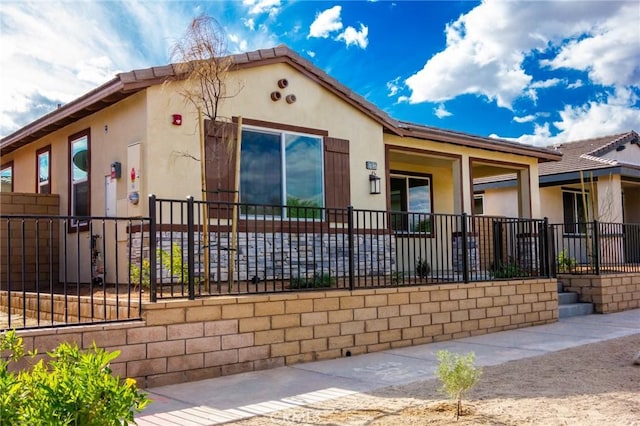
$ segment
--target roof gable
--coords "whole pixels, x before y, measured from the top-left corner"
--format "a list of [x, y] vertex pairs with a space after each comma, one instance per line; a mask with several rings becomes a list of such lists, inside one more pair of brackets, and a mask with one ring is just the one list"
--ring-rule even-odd
[[[541, 161], [558, 161], [560, 154], [550, 149], [531, 146], [510, 141], [487, 138], [415, 124], [397, 121], [376, 106], [341, 83], [286, 46], [281, 45], [273, 48], [231, 55], [232, 65], [231, 70], [267, 65], [273, 63], [286, 63], [305, 75], [379, 123], [385, 132], [407, 137], [429, 140], [534, 157]], [[6, 154], [32, 142], [77, 120], [105, 108], [153, 85], [160, 84], [168, 80], [182, 79], [175, 64], [141, 69], [118, 74], [115, 78], [86, 94], [38, 119], [0, 140], [0, 154]]]

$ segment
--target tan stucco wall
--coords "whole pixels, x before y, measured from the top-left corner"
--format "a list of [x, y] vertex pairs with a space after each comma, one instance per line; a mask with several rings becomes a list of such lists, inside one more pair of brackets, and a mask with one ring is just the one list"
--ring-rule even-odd
[[[381, 209], [385, 208], [385, 195], [384, 180], [381, 195], [369, 195], [368, 171], [365, 167], [365, 161], [377, 161], [380, 176], [384, 167], [384, 147], [382, 143], [382, 127], [377, 123], [287, 64], [275, 64], [238, 71], [230, 75], [227, 82], [228, 92], [238, 91], [235, 96], [223, 102], [220, 117], [241, 116], [245, 119], [260, 120], [327, 131], [329, 136], [350, 140], [351, 201], [354, 206]], [[145, 150], [145, 162], [153, 165], [153, 170], [147, 170], [148, 191], [161, 195], [182, 198], [189, 194], [199, 198], [200, 178], [200, 163], [180, 155], [180, 151], [185, 151], [199, 158], [197, 115], [193, 106], [185, 102], [179, 93], [169, 91], [182, 83], [176, 83], [163, 87], [157, 86], [148, 89], [149, 109], [149, 142], [154, 148]], [[174, 112], [182, 114], [184, 121], [182, 126], [171, 126], [171, 116]], [[280, 90], [284, 97], [276, 103], [270, 99], [270, 92]], [[297, 101], [289, 105], [283, 98], [288, 94], [296, 94]], [[279, 89], [276, 82], [285, 77], [289, 83], [287, 88]]]
[[484, 209], [484, 215], [493, 216], [518, 217], [518, 198], [516, 189], [514, 188], [508, 188], [490, 189], [484, 191], [484, 199], [483, 203]]
[[[118, 199], [126, 199], [126, 181], [125, 158], [127, 145], [136, 141], [142, 141], [146, 139], [145, 97], [144, 93], [140, 93], [63, 128], [35, 142], [2, 157], [2, 162], [14, 160], [14, 192], [35, 192], [36, 184], [36, 150], [51, 144], [52, 193], [60, 195], [61, 214], [68, 214], [68, 187], [69, 149], [68, 137], [87, 128], [91, 131], [91, 206], [93, 215], [104, 215], [104, 177], [109, 174], [111, 161], [121, 161], [123, 165], [123, 178], [118, 182], [117, 193]], [[126, 215], [126, 209], [118, 208], [118, 215]]]
[[622, 196], [621, 179], [620, 175], [611, 175], [609, 176], [599, 177], [596, 185], [597, 191], [597, 204], [598, 220], [602, 222], [608, 222], [621, 223], [623, 218], [622, 205]]
[[624, 193], [625, 223], [640, 223], [640, 187], [636, 188], [624, 188]]

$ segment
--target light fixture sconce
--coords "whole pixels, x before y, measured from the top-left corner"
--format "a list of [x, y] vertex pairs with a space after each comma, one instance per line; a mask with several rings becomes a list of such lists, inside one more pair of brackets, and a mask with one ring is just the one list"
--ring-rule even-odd
[[282, 96], [280, 92], [278, 91], [272, 91], [270, 95], [271, 100], [275, 102], [276, 101], [280, 100]]
[[181, 126], [182, 124], [182, 115], [180, 114], [172, 114], [172, 124], [177, 126]]
[[369, 178], [370, 194], [380, 194], [381, 192], [381, 187], [380, 189], [381, 182], [381, 178], [374, 173], [376, 172], [374, 172], [369, 175]]

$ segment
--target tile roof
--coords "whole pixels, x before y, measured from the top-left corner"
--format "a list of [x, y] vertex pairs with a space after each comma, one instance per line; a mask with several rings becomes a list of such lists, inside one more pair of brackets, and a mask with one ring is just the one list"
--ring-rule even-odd
[[640, 142], [638, 135], [634, 130], [629, 132], [589, 139], [565, 143], [554, 146], [553, 148], [562, 153], [562, 160], [557, 162], [540, 164], [539, 169], [539, 175], [544, 176], [562, 173], [592, 170], [611, 167], [620, 164], [619, 161], [600, 158], [600, 156], [615, 149], [618, 146], [631, 141]]

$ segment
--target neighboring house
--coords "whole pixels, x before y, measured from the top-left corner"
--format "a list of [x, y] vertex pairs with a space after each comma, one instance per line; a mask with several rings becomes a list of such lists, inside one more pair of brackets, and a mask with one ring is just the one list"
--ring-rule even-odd
[[[540, 213], [553, 224], [562, 224], [562, 234], [565, 240], [564, 247], [581, 247], [573, 251], [585, 252], [572, 254], [580, 260], [586, 260], [587, 243], [575, 241], [585, 235], [586, 223], [595, 220], [606, 223], [640, 223], [640, 137], [634, 130], [626, 133], [560, 144], [550, 147], [563, 154], [562, 161], [542, 164], [538, 168], [541, 206]], [[482, 204], [484, 214], [509, 216], [514, 213], [513, 205], [516, 199], [514, 175], [506, 175], [499, 178], [474, 179], [474, 192], [478, 205]], [[626, 240], [637, 244], [640, 238], [628, 238]], [[638, 250], [626, 250], [630, 253]]]
[[[235, 95], [223, 101], [220, 115], [236, 122], [242, 117], [241, 171], [240, 202], [279, 204], [301, 202], [320, 207], [407, 211], [423, 213], [472, 213], [474, 204], [473, 180], [512, 173], [516, 177], [512, 215], [526, 218], [542, 216], [537, 180], [539, 164], [561, 159], [561, 152], [397, 121], [288, 48], [281, 46], [232, 56], [233, 67], [226, 84]], [[196, 109], [180, 95], [185, 82], [178, 77], [172, 64], [118, 74], [115, 78], [0, 140], [2, 190], [60, 194], [62, 214], [127, 217], [148, 215], [147, 194], [177, 199], [190, 195], [201, 198], [200, 163], [199, 130]], [[206, 154], [207, 189], [232, 190], [233, 158], [221, 151], [215, 137], [207, 137]], [[382, 179], [379, 193], [369, 190], [373, 172]], [[401, 221], [392, 227], [398, 232], [411, 232], [410, 224]], [[76, 231], [86, 232], [79, 222]]]

